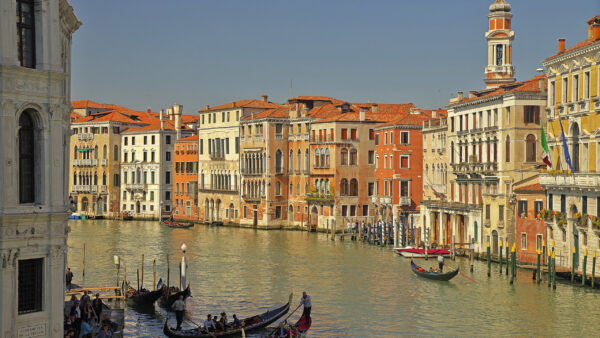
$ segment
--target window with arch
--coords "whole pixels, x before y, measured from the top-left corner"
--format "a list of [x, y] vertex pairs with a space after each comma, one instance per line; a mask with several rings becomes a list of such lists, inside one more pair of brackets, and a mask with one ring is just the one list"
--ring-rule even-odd
[[289, 158], [288, 169], [290, 172], [293, 170], [294, 166], [294, 155], [293, 150], [290, 150], [289, 154]]
[[505, 147], [505, 162], [510, 162], [510, 136], [508, 135], [506, 136]]
[[35, 193], [35, 185], [36, 181], [35, 176], [36, 159], [35, 148], [36, 134], [33, 114], [35, 113], [31, 110], [24, 110], [19, 119], [18, 144], [19, 158], [19, 203], [34, 203], [36, 198]]
[[320, 152], [318, 148], [316, 149], [315, 150], [315, 162], [314, 166], [315, 168], [319, 168], [320, 164], [319, 166], [320, 160], [319, 162], [320, 158]]
[[329, 148], [325, 148], [325, 167], [328, 168], [330, 167], [330, 155]]
[[357, 150], [355, 149], [351, 149], [350, 154], [350, 165], [357, 165]]
[[35, 11], [34, 6], [34, 0], [16, 0], [17, 19], [18, 55], [20, 66], [30, 68], [36, 68], [35, 28], [35, 19], [34, 15]]
[[529, 162], [535, 162], [536, 160], [536, 142], [535, 137], [533, 134], [529, 134], [526, 138], [526, 161]]
[[305, 151], [305, 171], [309, 172], [309, 168], [310, 160], [309, 162], [310, 156], [310, 152], [308, 148]]
[[320, 159], [321, 167], [327, 167], [326, 165], [325, 150], [326, 149], [322, 148], [320, 150]]
[[346, 149], [342, 149], [341, 152], [341, 165], [348, 165], [348, 150]]
[[108, 151], [107, 149], [107, 145], [104, 145], [103, 148], [102, 157], [103, 159], [107, 159], [107, 155]]
[[282, 171], [282, 154], [281, 150], [278, 149], [276, 152], [275, 167], [277, 173], [281, 173]]
[[345, 178], [341, 180], [340, 185], [340, 195], [344, 196], [348, 195], [348, 182]]
[[94, 148], [94, 159], [98, 159], [98, 147], [97, 144]]
[[349, 195], [352, 196], [358, 196], [358, 182], [357, 180], [353, 178], [350, 182], [350, 188]]
[[275, 184], [275, 195], [277, 196], [281, 196], [281, 183], [278, 181], [276, 181]]
[[75, 146], [74, 147], [73, 159], [76, 160], [78, 157], [78, 148], [79, 147]]
[[451, 163], [453, 164], [455, 163], [454, 159], [455, 161], [454, 146], [454, 142], [451, 142], [450, 153], [451, 159]]
[[297, 171], [300, 171], [301, 169], [301, 155], [302, 157], [300, 149], [298, 149], [297, 156]]
[[118, 153], [119, 155], [118, 147], [119, 146], [115, 145], [113, 151], [113, 159], [114, 161], [118, 161]]

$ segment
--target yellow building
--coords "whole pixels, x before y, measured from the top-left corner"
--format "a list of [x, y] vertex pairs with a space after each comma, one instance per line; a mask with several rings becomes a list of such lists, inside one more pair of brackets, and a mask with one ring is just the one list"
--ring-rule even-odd
[[[557, 264], [571, 267], [574, 261], [576, 268], [584, 256], [580, 253], [584, 248], [595, 250], [599, 248], [600, 216], [600, 76], [599, 68], [600, 60], [600, 14], [588, 21], [587, 39], [566, 50], [564, 39], [559, 39], [558, 53], [546, 59], [543, 64], [546, 68], [549, 89], [546, 113], [548, 121], [547, 127], [549, 152], [553, 168], [540, 174], [540, 182], [547, 190], [547, 208], [559, 213], [546, 223], [550, 229], [549, 238], [556, 242]], [[566, 162], [565, 150], [562, 146], [566, 143], [571, 165]], [[576, 252], [574, 260], [572, 253], [574, 247]], [[564, 129], [564, 140], [562, 135]]]

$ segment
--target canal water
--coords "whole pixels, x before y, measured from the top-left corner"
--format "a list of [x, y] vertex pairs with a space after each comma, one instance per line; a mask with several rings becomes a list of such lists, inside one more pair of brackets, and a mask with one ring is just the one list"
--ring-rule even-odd
[[[469, 272], [467, 260], [447, 261], [450, 265], [458, 265], [475, 283], [459, 275], [449, 282], [438, 282], [420, 279], [411, 272], [408, 260], [393, 254], [391, 250], [352, 241], [331, 241], [323, 234], [289, 231], [267, 231], [239, 228], [196, 226], [191, 229], [171, 229], [151, 221], [131, 221], [88, 220], [70, 222], [68, 264], [75, 275], [73, 282], [85, 286], [114, 285], [117, 276], [112, 256], [119, 255], [126, 266], [128, 279], [135, 285], [135, 271], [141, 267], [141, 255], [145, 255], [144, 286], [150, 288], [152, 283], [152, 260], [157, 259], [157, 276], [166, 277], [166, 255], [170, 256], [172, 282], [179, 283], [178, 264], [182, 255], [179, 247], [185, 242], [188, 247], [188, 281], [191, 285], [193, 297], [188, 300], [188, 319], [200, 323], [209, 312], [214, 315], [226, 310], [230, 318], [235, 312], [238, 317], [255, 314], [286, 301], [290, 292], [294, 292], [293, 310], [298, 303], [303, 289], [311, 295], [313, 304], [311, 337], [389, 337], [402, 335], [419, 336], [499, 335], [592, 336], [598, 335], [600, 312], [599, 291], [559, 282], [556, 291], [549, 290], [546, 283], [539, 285], [532, 283], [530, 270], [520, 270], [516, 284], [510, 286], [508, 277], [499, 275], [497, 266], [493, 264], [492, 277], [488, 279], [486, 262], [476, 262], [474, 274]], [[128, 307], [125, 312], [125, 335], [139, 337], [161, 336], [165, 318], [169, 317], [173, 326], [175, 317], [157, 306], [154, 310], [142, 314]], [[86, 246], [85, 278], [82, 278], [82, 259], [84, 242]], [[424, 266], [436, 265], [435, 260], [421, 261]], [[290, 318], [297, 319], [301, 312], [301, 308]]]

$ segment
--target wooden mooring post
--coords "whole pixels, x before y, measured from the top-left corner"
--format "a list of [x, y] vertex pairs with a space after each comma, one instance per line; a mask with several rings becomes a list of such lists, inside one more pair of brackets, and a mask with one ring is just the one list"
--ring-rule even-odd
[[487, 256], [486, 254], [487, 261], [488, 271], [487, 274], [489, 278], [491, 275], [491, 259], [490, 255], [491, 253], [490, 244], [488, 240], [487, 245]]
[[167, 253], [166, 257], [166, 261], [167, 277], [167, 284], [166, 284], [169, 289], [170, 285], [170, 271], [169, 260], [169, 256]]
[[595, 275], [596, 257], [596, 251], [595, 249], [593, 253], [592, 266], [592, 274], [591, 287], [594, 288], [595, 286]]
[[156, 290], [156, 259], [154, 259], [153, 262], [153, 283], [152, 290]]
[[576, 254], [576, 250], [575, 246], [573, 246], [572, 253], [572, 261], [571, 263], [572, 267], [571, 276], [571, 280], [572, 284], [574, 282], [575, 272], [575, 266]]
[[584, 250], [584, 256], [582, 274], [582, 286], [585, 286], [586, 281], [587, 261], [587, 256], [588, 252], [586, 247]]
[[541, 252], [539, 248], [537, 250], [537, 276], [536, 274], [537, 280], [538, 285], [541, 281], [541, 267], [540, 269], [541, 258], [540, 260]]
[[85, 277], [85, 258], [86, 246], [84, 241], [83, 246], [83, 252], [82, 263], [83, 269], [82, 276]]
[[506, 240], [505, 246], [506, 258], [507, 262], [506, 260], [506, 276], [508, 276], [509, 272], [509, 260], [510, 262], [509, 255], [509, 249], [508, 240]]
[[501, 239], [499, 245], [500, 243], [499, 249], [500, 247], [499, 254], [499, 273], [502, 274], [503, 260], [503, 243]]
[[142, 289], [143, 287], [144, 271], [144, 254], [142, 254], [141, 269], [141, 281], [140, 285]]

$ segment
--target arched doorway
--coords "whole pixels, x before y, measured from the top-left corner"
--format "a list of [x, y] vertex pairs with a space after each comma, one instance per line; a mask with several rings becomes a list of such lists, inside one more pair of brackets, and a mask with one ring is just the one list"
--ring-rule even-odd
[[205, 199], [204, 216], [203, 214], [204, 221], [208, 221], [210, 218], [209, 212], [210, 214], [209, 200], [207, 199]]
[[492, 233], [492, 244], [491, 242], [492, 248], [492, 255], [494, 256], [498, 256], [499, 249], [498, 234], [497, 230], [493, 230]]
[[221, 201], [219, 198], [216, 202], [215, 215], [217, 221], [221, 221], [222, 220], [220, 212]]
[[87, 197], [83, 197], [81, 201], [81, 211], [86, 212], [88, 211], [89, 201]]
[[99, 197], [96, 202], [96, 215], [102, 215], [103, 213], [103, 199], [100, 197]]
[[230, 203], [229, 208], [229, 219], [231, 220], [235, 219], [234, 210], [234, 204], [232, 203]]
[[290, 224], [290, 226], [293, 221], [294, 219], [294, 210], [292, 205], [290, 205], [288, 209], [288, 221]]
[[315, 206], [313, 206], [311, 210], [310, 224], [311, 228], [311, 229], [316, 228], [317, 228], [318, 224], [318, 208]]
[[136, 204], [136, 213], [139, 214], [140, 214], [141, 210], [141, 205], [140, 201], [137, 201]]

